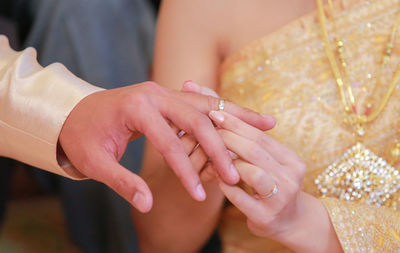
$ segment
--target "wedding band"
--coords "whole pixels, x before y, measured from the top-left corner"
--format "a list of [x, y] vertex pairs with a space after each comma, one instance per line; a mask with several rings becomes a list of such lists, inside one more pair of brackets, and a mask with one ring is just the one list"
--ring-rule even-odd
[[273, 189], [267, 194], [263, 195], [258, 194], [261, 199], [266, 199], [272, 197], [272, 196], [277, 194], [278, 192], [279, 191], [277, 186], [275, 182]]
[[179, 138], [183, 137], [184, 134], [185, 136], [186, 132], [184, 130], [180, 130], [177, 134], [178, 139]]
[[219, 111], [223, 111], [225, 106], [225, 99], [224, 98], [220, 98], [219, 101], [219, 106], [218, 104], [219, 110]]
[[188, 156], [190, 156], [197, 150], [200, 145], [200, 143], [197, 143], [193, 149], [189, 154]]

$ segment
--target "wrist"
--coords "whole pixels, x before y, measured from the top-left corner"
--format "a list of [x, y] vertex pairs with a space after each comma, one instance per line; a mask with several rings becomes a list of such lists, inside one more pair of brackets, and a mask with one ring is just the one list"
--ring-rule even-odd
[[297, 208], [295, 215], [290, 224], [287, 225], [287, 229], [278, 234], [274, 239], [278, 241], [297, 252], [305, 252], [309, 253], [316, 252], [343, 252], [339, 241], [326, 209], [322, 202], [318, 199], [306, 193], [302, 192], [299, 196]]

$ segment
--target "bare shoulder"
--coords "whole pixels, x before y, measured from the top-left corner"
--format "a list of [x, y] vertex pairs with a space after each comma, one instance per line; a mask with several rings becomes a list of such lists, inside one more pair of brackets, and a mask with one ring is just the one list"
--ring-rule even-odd
[[201, 35], [210, 35], [214, 32], [223, 27], [225, 20], [220, 17], [226, 13], [226, 4], [230, 2], [229, 0], [163, 0], [162, 3], [159, 23], [163, 23], [165, 20], [169, 20], [175, 23], [175, 28], [183, 27], [187, 33], [189, 25], [192, 31], [202, 31], [207, 33]]
[[162, 5], [160, 17], [160, 26], [163, 26], [167, 21], [174, 22], [174, 30], [169, 32], [177, 33], [181, 36], [193, 38], [209, 39], [217, 46], [219, 55], [223, 58], [230, 54], [247, 43], [264, 34], [269, 32], [276, 22], [279, 22], [286, 13], [285, 8], [294, 0], [284, 0], [280, 1], [272, 0], [164, 0]]
[[217, 70], [221, 61], [250, 42], [278, 29], [289, 22], [315, 8], [313, 0], [183, 0], [163, 0], [161, 8], [157, 28], [154, 64], [154, 76], [156, 81], [171, 88], [179, 88], [182, 81], [190, 79], [197, 81], [202, 84], [206, 84], [211, 88], [217, 88]]
[[225, 21], [220, 18], [223, 10], [225, 0], [163, 0], [158, 18], [155, 51], [154, 64], [154, 80], [159, 83], [170, 88], [179, 89], [184, 80], [193, 80], [214, 89], [216, 88], [216, 75], [218, 67], [219, 55], [219, 50], [218, 39]]
[[219, 55], [223, 58], [225, 54], [230, 51], [231, 45], [236, 43], [240, 44], [244, 37], [252, 37], [248, 35], [254, 30], [260, 29], [254, 24], [262, 24], [262, 22], [266, 22], [265, 9], [271, 9], [267, 6], [272, 6], [274, 1], [256, 0], [164, 0], [162, 4], [158, 25], [158, 30], [176, 38], [180, 37], [181, 39], [191, 43], [198, 43], [194, 40], [202, 40], [205, 46], [204, 39], [208, 43], [212, 43], [217, 49]]

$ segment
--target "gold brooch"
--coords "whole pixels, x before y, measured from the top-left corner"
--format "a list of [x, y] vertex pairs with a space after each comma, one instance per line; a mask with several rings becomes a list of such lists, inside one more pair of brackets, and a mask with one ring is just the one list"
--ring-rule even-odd
[[323, 196], [332, 197], [336, 197], [342, 200], [355, 200], [378, 206], [387, 205], [385, 202], [389, 200], [392, 195], [400, 189], [400, 173], [383, 159], [364, 147], [361, 143], [358, 143], [344, 153], [344, 155], [337, 160], [320, 174], [314, 181]]

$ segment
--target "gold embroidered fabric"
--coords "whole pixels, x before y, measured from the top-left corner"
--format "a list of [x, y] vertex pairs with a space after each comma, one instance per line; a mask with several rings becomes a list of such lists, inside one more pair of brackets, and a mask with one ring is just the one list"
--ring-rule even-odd
[[[303, 189], [314, 196], [322, 197], [314, 182], [318, 175], [357, 143], [357, 137], [352, 129], [343, 123], [344, 113], [333, 75], [322, 42], [317, 15], [315, 11], [252, 43], [225, 61], [221, 68], [221, 79], [220, 94], [233, 102], [260, 112], [273, 115], [277, 120], [277, 125], [269, 134], [298, 153], [306, 163], [308, 168]], [[353, 88], [358, 108], [364, 108], [367, 100], [376, 106], [385, 92], [393, 73], [400, 62], [400, 37], [396, 41], [391, 62], [388, 67], [383, 69], [381, 82], [376, 81], [381, 54], [385, 47], [395, 17], [400, 8], [400, 0], [357, 1], [350, 0], [336, 6], [338, 32], [346, 46], [349, 77], [349, 81]], [[343, 248], [347, 252], [400, 252], [400, 192], [396, 191], [390, 195], [390, 201], [384, 201], [381, 207], [353, 201], [339, 200], [335, 198], [324, 198], [323, 201], [329, 213]], [[400, 85], [398, 85], [385, 109], [376, 120], [367, 125], [362, 143], [367, 149], [391, 164], [395, 170], [399, 170], [400, 164], [393, 156], [393, 149], [400, 139]], [[220, 228], [225, 253], [291, 252], [277, 243], [251, 235], [246, 226], [245, 217], [231, 205], [224, 212]], [[333, 34], [332, 24], [327, 22], [329, 34]], [[398, 186], [400, 182], [389, 180], [392, 185]]]
[[385, 207], [377, 208], [370, 205], [356, 203], [352, 202], [342, 203], [342, 201], [335, 199], [322, 199], [328, 209], [339, 238], [342, 243], [342, 247], [345, 252], [399, 252], [400, 248], [400, 221], [400, 213]]

